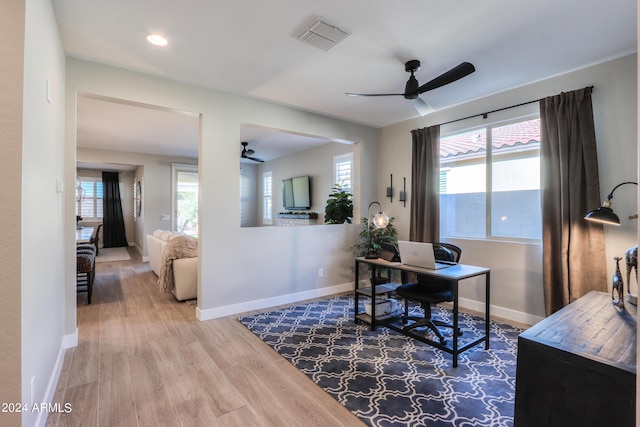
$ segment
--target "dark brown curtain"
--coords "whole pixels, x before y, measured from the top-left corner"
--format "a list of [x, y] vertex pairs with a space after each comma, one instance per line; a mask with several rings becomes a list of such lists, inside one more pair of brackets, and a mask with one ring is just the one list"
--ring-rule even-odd
[[591, 223], [582, 219], [586, 213], [601, 203], [600, 197], [598, 167], [591, 94], [591, 88], [564, 93], [540, 100], [541, 134], [541, 171], [543, 238], [543, 272], [545, 307], [547, 316], [592, 290], [607, 291], [604, 237], [602, 225]]
[[103, 192], [103, 245], [105, 248], [112, 247], [124, 247], [128, 246], [125, 231], [122, 209], [119, 185], [119, 179], [118, 172], [102, 172]]
[[439, 196], [439, 162], [440, 140], [440, 126], [436, 125], [427, 128], [412, 130], [412, 147], [411, 200], [410, 221], [409, 240], [420, 242], [439, 242], [439, 225], [440, 219]]

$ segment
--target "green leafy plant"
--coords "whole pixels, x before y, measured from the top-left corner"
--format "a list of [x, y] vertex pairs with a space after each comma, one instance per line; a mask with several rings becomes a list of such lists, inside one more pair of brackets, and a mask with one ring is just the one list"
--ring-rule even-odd
[[325, 218], [324, 222], [328, 224], [335, 224], [352, 223], [353, 211], [353, 207], [352, 194], [344, 189], [342, 185], [336, 183], [332, 188], [332, 192], [329, 196], [325, 210]]
[[364, 217], [360, 220], [364, 227], [363, 228], [359, 235], [361, 242], [355, 245], [351, 248], [356, 256], [364, 256], [370, 252], [376, 252], [380, 250], [382, 242], [391, 243], [396, 242], [398, 233], [396, 228], [393, 226], [394, 217], [389, 218], [389, 222], [387, 226], [383, 228], [377, 228], [369, 224], [368, 218]]

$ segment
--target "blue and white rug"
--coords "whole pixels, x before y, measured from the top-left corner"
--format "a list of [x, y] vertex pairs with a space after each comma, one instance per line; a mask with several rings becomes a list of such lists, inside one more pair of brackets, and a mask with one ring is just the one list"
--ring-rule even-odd
[[[353, 323], [353, 296], [340, 296], [295, 307], [239, 318], [242, 323], [358, 417], [371, 426], [465, 426], [513, 426], [517, 339], [522, 330], [501, 324], [491, 323], [490, 351], [481, 344], [459, 355], [457, 368], [452, 368], [452, 355], [383, 327], [371, 332], [367, 326]], [[459, 320], [465, 338], [484, 332], [484, 320], [461, 312]], [[449, 322], [450, 312], [436, 307], [433, 311], [435, 317]]]

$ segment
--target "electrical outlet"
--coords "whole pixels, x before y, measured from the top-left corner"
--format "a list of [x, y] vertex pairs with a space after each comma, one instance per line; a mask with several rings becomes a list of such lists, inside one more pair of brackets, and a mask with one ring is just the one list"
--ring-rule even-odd
[[324, 276], [324, 272], [323, 268], [319, 268], [318, 271], [318, 277], [321, 278]]

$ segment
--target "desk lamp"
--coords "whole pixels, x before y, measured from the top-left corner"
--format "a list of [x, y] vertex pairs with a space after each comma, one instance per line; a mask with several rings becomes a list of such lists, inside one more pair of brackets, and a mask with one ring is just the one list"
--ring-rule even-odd
[[[368, 212], [368, 233], [369, 247], [365, 258], [370, 259], [378, 258], [377, 251], [374, 250], [372, 241], [371, 236], [371, 230], [372, 226], [378, 229], [385, 228], [389, 223], [389, 219], [387, 215], [383, 211], [380, 203], [376, 201], [369, 203]], [[371, 214], [371, 207], [375, 204], [377, 204], [379, 208], [379, 212], [372, 217]]]
[[611, 192], [607, 196], [605, 201], [602, 206], [596, 209], [591, 211], [585, 215], [584, 219], [600, 223], [607, 224], [616, 225], [620, 225], [620, 220], [617, 214], [615, 214], [611, 208], [611, 200], [616, 189], [621, 186], [627, 184], [632, 184], [639, 185], [635, 182], [624, 182], [615, 186]]

